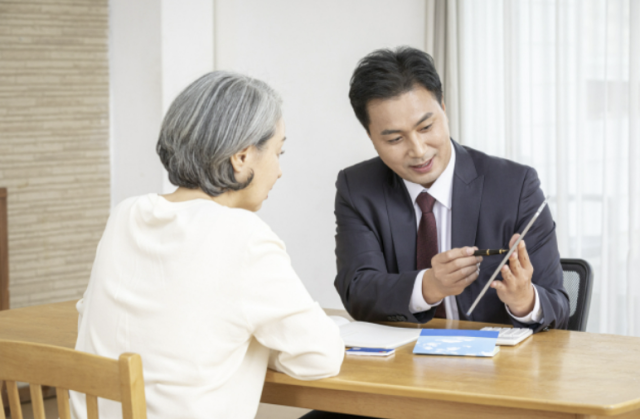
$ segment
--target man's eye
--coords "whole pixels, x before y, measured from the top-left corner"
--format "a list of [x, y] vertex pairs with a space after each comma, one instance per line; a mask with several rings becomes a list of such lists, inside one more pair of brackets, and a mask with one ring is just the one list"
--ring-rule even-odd
[[400, 141], [401, 137], [398, 137], [393, 139], [386, 141], [391, 144], [396, 143]]
[[427, 131], [431, 128], [432, 124], [431, 124], [429, 125], [428, 125], [422, 128], [421, 131]]

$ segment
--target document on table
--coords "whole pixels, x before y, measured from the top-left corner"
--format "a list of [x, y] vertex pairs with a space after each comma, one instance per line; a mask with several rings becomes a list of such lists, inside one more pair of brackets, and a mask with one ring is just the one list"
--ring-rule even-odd
[[339, 326], [341, 336], [346, 346], [351, 347], [393, 349], [417, 340], [421, 329], [395, 327], [375, 324], [366, 322], [352, 321], [340, 316], [328, 316]]

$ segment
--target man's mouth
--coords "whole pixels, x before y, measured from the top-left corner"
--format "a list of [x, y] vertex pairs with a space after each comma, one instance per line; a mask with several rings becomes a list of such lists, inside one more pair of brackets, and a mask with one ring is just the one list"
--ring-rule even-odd
[[417, 165], [411, 165], [410, 168], [415, 171], [422, 174], [424, 173], [428, 173], [432, 169], [433, 165], [433, 158], [431, 158], [431, 159], [421, 164]]

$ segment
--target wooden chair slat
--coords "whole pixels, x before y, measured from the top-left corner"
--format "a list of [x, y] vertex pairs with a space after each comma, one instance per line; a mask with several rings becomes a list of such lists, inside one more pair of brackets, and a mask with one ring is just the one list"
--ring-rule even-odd
[[[0, 385], [5, 380], [11, 413], [11, 419], [23, 419], [20, 403], [20, 396], [16, 381], [30, 383], [30, 390], [34, 411], [34, 419], [45, 419], [43, 395], [55, 386], [58, 405], [58, 414], [61, 419], [71, 419], [69, 394], [70, 390], [86, 394], [87, 419], [99, 419], [98, 398], [103, 398], [121, 403], [124, 419], [146, 419], [146, 405], [141, 355], [128, 353], [122, 354], [118, 360], [64, 348], [34, 343], [0, 340]], [[6, 412], [0, 419], [6, 419]], [[0, 403], [0, 411], [5, 403]]]
[[99, 419], [98, 406], [98, 401], [97, 397], [89, 394], [86, 394], [86, 398], [87, 416], [88, 419]]
[[71, 419], [70, 411], [69, 396], [69, 390], [61, 388], [56, 388], [56, 394], [58, 410], [58, 414], [60, 419]]
[[11, 418], [14, 419], [23, 419], [22, 413], [19, 393], [16, 381], [6, 381], [8, 397], [9, 398]]
[[32, 407], [33, 411], [34, 419], [46, 419], [45, 415], [44, 404], [42, 389], [41, 385], [37, 384], [30, 384], [30, 390]]
[[[60, 347], [14, 341], [2, 341], [0, 345], [0, 357], [4, 362], [0, 364], [0, 379], [13, 380], [65, 388], [72, 390], [82, 389], [81, 392], [116, 401], [121, 399], [119, 368], [117, 360]], [[97, 375], [101, 380], [94, 380]]]
[[4, 382], [2, 381], [0, 381], [0, 419], [6, 419], [5, 410], [2, 394], [4, 390]]
[[138, 354], [124, 353], [119, 358], [119, 364], [122, 392], [122, 405], [123, 419], [133, 419], [135, 418], [146, 419], [146, 400], [144, 388], [142, 362], [141, 358]]

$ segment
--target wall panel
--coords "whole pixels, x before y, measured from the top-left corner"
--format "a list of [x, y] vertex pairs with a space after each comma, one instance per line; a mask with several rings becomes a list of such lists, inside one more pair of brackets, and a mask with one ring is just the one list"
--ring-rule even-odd
[[25, 1], [0, 1], [0, 186], [8, 187], [9, 251], [11, 307], [18, 307], [79, 298], [86, 286], [98, 241], [103, 231], [110, 207], [108, 47], [108, 0], [47, 1], [43, 0]]

